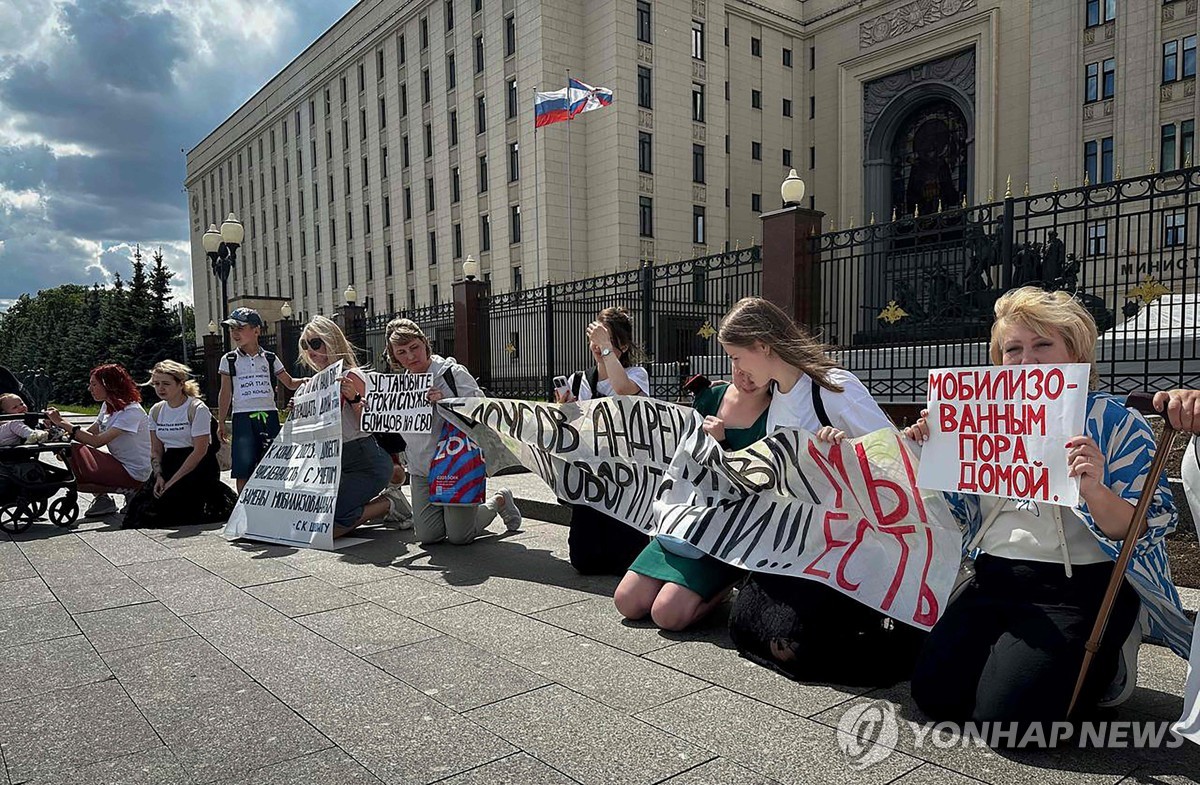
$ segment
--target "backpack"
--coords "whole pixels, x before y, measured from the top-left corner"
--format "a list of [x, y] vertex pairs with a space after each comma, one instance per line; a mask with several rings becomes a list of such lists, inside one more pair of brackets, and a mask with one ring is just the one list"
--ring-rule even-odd
[[[379, 445], [386, 453], [396, 454], [406, 451], [407, 443], [403, 435], [398, 433], [376, 433], [375, 438]], [[452, 368], [446, 368], [443, 373], [442, 377], [451, 391], [453, 397], [457, 397], [458, 389], [453, 375]]]
[[[208, 450], [209, 456], [214, 454], [221, 449], [221, 443], [218, 437], [218, 427], [216, 418], [210, 414], [210, 444]], [[193, 424], [197, 410], [201, 402], [199, 398], [192, 397], [189, 401], [187, 415], [187, 419], [189, 426]], [[149, 415], [156, 426], [160, 425], [159, 415], [167, 403], [161, 400], [152, 406]]]
[[[278, 382], [277, 376], [273, 369], [277, 359], [276, 355], [272, 352], [265, 349], [260, 349], [268, 364], [268, 372], [273, 396], [275, 395]], [[238, 352], [236, 349], [227, 353], [224, 358], [227, 365], [228, 375], [232, 378], [236, 376], [236, 360]]]
[[586, 372], [577, 372], [573, 375], [570, 383], [572, 396], [578, 400], [584, 378], [586, 377], [592, 398], [604, 397], [597, 391], [599, 373], [598, 368], [593, 367]]

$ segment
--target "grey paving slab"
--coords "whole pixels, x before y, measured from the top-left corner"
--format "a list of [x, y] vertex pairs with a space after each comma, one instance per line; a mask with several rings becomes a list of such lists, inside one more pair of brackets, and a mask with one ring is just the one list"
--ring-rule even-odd
[[449, 636], [439, 637], [381, 653], [367, 658], [382, 669], [445, 706], [460, 712], [510, 697], [547, 684], [547, 680], [526, 669], [512, 664], [496, 656]]
[[977, 785], [980, 781], [960, 773], [936, 766], [930, 763], [926, 763], [894, 781], [892, 785]]
[[342, 553], [320, 553], [320, 556], [299, 560], [289, 560], [289, 565], [300, 571], [317, 578], [328, 584], [341, 588], [395, 577], [398, 573], [387, 564], [381, 564]]
[[526, 754], [518, 753], [440, 781], [438, 785], [575, 785], [577, 781]]
[[923, 762], [895, 750], [874, 766], [857, 769], [840, 753], [835, 730], [719, 687], [710, 688], [638, 714], [639, 718], [655, 726], [782, 783], [838, 782], [843, 783], [887, 783], [918, 767]]
[[558, 685], [552, 685], [468, 712], [467, 716], [549, 765], [583, 783], [626, 783], [630, 785], [655, 783], [714, 757], [711, 753]]
[[43, 603], [0, 610], [0, 649], [18, 645], [74, 635], [79, 632], [78, 627], [60, 603], [54, 601]]
[[221, 693], [231, 689], [249, 688], [255, 685], [250, 677], [210, 644], [198, 636], [153, 643], [142, 646], [111, 651], [103, 655], [104, 661], [137, 705], [150, 701], [190, 701], [197, 707], [203, 705], [202, 697], [210, 693]]
[[124, 606], [152, 601], [155, 597], [140, 585], [126, 576], [119, 575], [114, 577], [93, 582], [76, 582], [59, 584], [54, 587], [54, 592], [59, 601], [73, 614]]
[[1144, 644], [1139, 648], [1137, 681], [1138, 687], [1127, 703], [1122, 706], [1123, 710], [1132, 711], [1166, 720], [1175, 720], [1181, 715], [1183, 708], [1180, 685], [1185, 683], [1188, 663], [1165, 647]]
[[44, 581], [40, 577], [19, 578], [0, 582], [0, 609], [4, 609], [21, 607], [54, 601], [56, 598]]
[[470, 596], [439, 585], [410, 576], [401, 575], [397, 577], [346, 587], [347, 591], [395, 612], [411, 617], [415, 617], [425, 613], [468, 603], [474, 601]]
[[310, 576], [291, 580], [249, 587], [245, 592], [291, 618], [348, 606], [363, 602], [363, 599]]
[[685, 641], [647, 654], [648, 659], [692, 675], [740, 694], [748, 696], [802, 716], [809, 716], [837, 705], [866, 691], [843, 686], [793, 681], [740, 657], [734, 649], [703, 641]]
[[532, 647], [560, 638], [569, 637], [571, 633], [545, 623], [481, 601], [423, 614], [417, 619], [421, 622], [486, 650], [506, 656], [519, 653]]
[[81, 634], [71, 637], [57, 638], [24, 645], [7, 650], [0, 687], [0, 702], [36, 695], [59, 689], [97, 682], [111, 677], [111, 673], [89, 642]]
[[140, 529], [85, 532], [78, 535], [82, 541], [114, 565], [121, 566], [136, 563], [161, 560], [176, 557], [172, 551], [144, 534]]
[[778, 781], [764, 776], [723, 758], [717, 758], [663, 781], [660, 785], [778, 785]]
[[9, 541], [0, 541], [0, 581], [8, 581], [25, 578], [36, 577], [37, 573], [16, 543]]
[[518, 613], [529, 614], [566, 605], [588, 599], [594, 596], [586, 592], [554, 585], [538, 580], [514, 577], [480, 575], [467, 580], [461, 578], [449, 585], [460, 592], [505, 607]]
[[104, 652], [191, 636], [195, 634], [184, 622], [159, 602], [146, 602], [134, 605], [77, 614], [74, 620], [98, 652]]
[[327, 700], [304, 711], [303, 715], [328, 737], [384, 782], [411, 785], [436, 781], [480, 766], [515, 752], [513, 746], [406, 685], [395, 683], [389, 688], [363, 695], [349, 696], [333, 693]]
[[594, 597], [581, 602], [533, 614], [535, 618], [634, 654], [643, 654], [672, 645], [677, 641], [663, 635], [651, 622], [627, 622], [618, 614], [611, 597]]
[[381, 785], [381, 781], [346, 753], [337, 748], [330, 748], [290, 760], [269, 765], [251, 772], [220, 781], [218, 785]]
[[678, 671], [580, 636], [576, 636], [533, 647], [522, 653], [521, 664], [538, 674], [618, 710], [634, 713], [706, 688], [709, 684]]
[[304, 616], [297, 619], [299, 623], [360, 657], [440, 636], [438, 631], [377, 605], [354, 597], [359, 604]]
[[0, 704], [0, 742], [9, 776], [15, 782], [45, 778], [57, 779], [62, 772], [97, 762], [160, 747], [162, 743], [117, 682], [112, 679]]
[[283, 559], [275, 558], [260, 558], [254, 553], [222, 540], [217, 548], [208, 546], [172, 549], [172, 553], [178, 553], [188, 560], [240, 588], [302, 577], [306, 575]]
[[51, 778], [34, 780], [30, 785], [50, 784], [61, 785], [190, 785], [194, 781], [166, 745], [94, 763], [56, 774]]
[[26, 540], [19, 543], [22, 552], [46, 582], [51, 585], [77, 583], [93, 583], [110, 579], [120, 575], [120, 571], [74, 534], [61, 533], [54, 536], [33, 540]]
[[247, 596], [234, 586], [185, 559], [175, 559], [135, 564], [122, 568], [127, 576], [138, 583], [176, 615], [184, 615], [234, 607], [246, 602]]

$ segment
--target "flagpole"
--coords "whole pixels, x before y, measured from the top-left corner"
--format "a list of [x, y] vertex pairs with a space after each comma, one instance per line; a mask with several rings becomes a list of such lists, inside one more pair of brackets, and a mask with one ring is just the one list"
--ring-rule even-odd
[[534, 153], [533, 157], [535, 182], [534, 205], [535, 252], [537, 256], [537, 268], [539, 272], [539, 282], [543, 285], [549, 281], [545, 273], [541, 254], [540, 235], [540, 202], [539, 173], [540, 165], [538, 159], [538, 131], [536, 122], [537, 89], [536, 85], [533, 89], [535, 108], [535, 125], [533, 133]]
[[568, 206], [568, 264], [571, 281], [575, 279], [575, 270], [573, 262], [573, 198], [571, 184], [571, 171], [572, 167], [571, 150], [571, 128], [570, 123], [573, 118], [570, 117], [571, 100], [570, 79], [570, 70], [566, 69], [567, 83], [568, 128], [567, 135], [567, 177], [566, 175]]

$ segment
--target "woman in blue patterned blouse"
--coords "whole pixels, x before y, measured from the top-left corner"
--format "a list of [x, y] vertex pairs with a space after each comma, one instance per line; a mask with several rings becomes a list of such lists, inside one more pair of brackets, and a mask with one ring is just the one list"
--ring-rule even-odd
[[[1068, 441], [1069, 475], [1080, 479], [1080, 501], [1076, 507], [968, 494], [946, 494], [964, 529], [964, 552], [976, 554], [973, 578], [943, 614], [924, 645], [912, 679], [912, 695], [922, 711], [937, 721], [1044, 723], [1065, 719], [1084, 649], [1152, 460], [1155, 443], [1147, 422], [1115, 396], [1089, 391], [1085, 430]], [[1176, 510], [1165, 476], [1156, 489], [1123, 588], [1119, 590], [1101, 647], [1095, 657], [1078, 706], [1084, 711], [1125, 701], [1136, 684], [1137, 648], [1144, 636], [1164, 642], [1185, 658], [1192, 634], [1170, 575], [1163, 538], [1176, 526]], [[1026, 287], [1009, 292], [996, 302], [989, 354], [996, 365], [1084, 363], [1094, 364], [1097, 327], [1091, 314], [1068, 294]], [[929, 437], [924, 417], [905, 432], [920, 443]]]

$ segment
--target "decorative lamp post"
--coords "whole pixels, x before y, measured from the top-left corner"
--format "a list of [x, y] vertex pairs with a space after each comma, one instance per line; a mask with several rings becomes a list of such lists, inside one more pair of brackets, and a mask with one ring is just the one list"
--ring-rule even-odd
[[353, 285], [348, 285], [343, 294], [344, 294], [345, 303], [351, 306], [355, 305], [357, 301], [357, 293]]
[[[230, 272], [236, 263], [237, 251], [244, 239], [244, 227], [232, 211], [218, 229], [213, 223], [202, 237], [202, 244], [210, 262], [213, 273], [221, 282], [222, 300], [222, 313], [223, 319], [228, 313], [227, 283]], [[226, 350], [229, 346], [226, 336], [225, 342]]]
[[795, 169], [791, 169], [788, 175], [781, 185], [780, 190], [782, 200], [785, 207], [792, 206], [799, 206], [802, 202], [806, 190], [804, 181], [799, 177]]
[[472, 255], [468, 255], [462, 266], [463, 270], [464, 280], [473, 281], [477, 279], [479, 272], [479, 264]]
[[210, 335], [216, 334], [218, 330], [218, 326], [216, 322], [210, 319], [210, 321], [208, 324], [208, 331]]
[[281, 307], [280, 312], [281, 317], [285, 320], [290, 320], [293, 315], [293, 311], [289, 301], [285, 301]]

